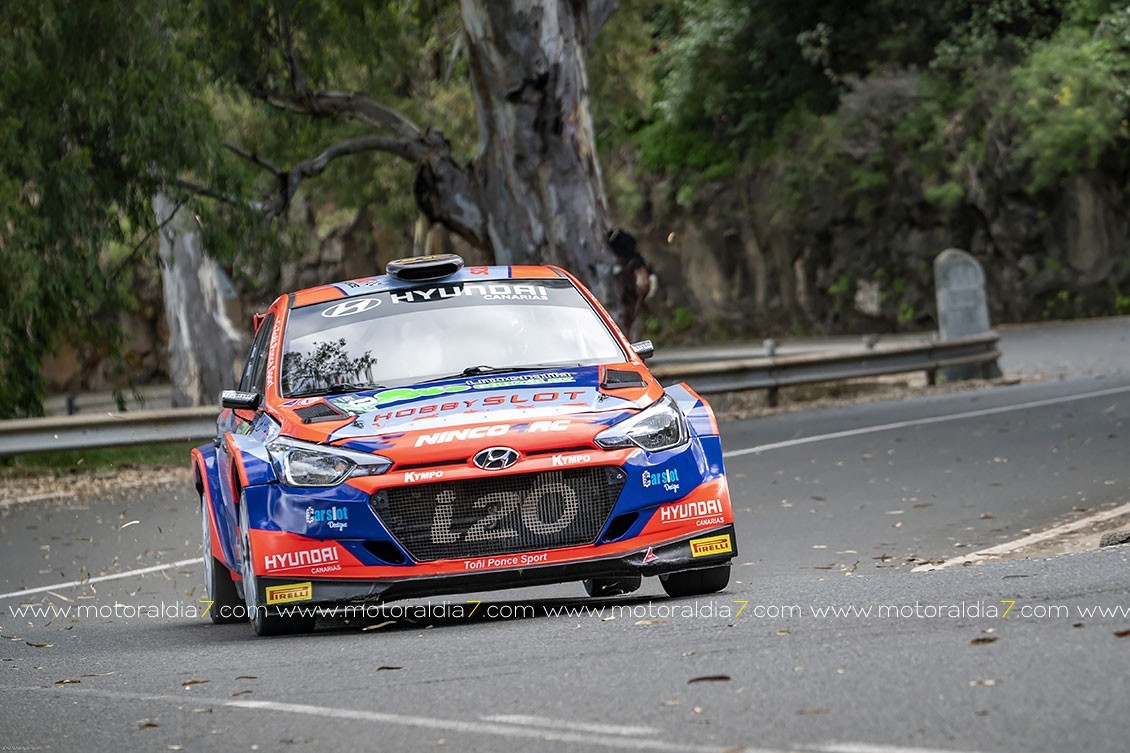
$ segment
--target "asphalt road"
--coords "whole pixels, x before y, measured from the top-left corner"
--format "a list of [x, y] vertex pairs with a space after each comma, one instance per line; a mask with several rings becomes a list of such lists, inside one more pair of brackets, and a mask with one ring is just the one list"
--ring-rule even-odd
[[[579, 584], [398, 604], [355, 624], [329, 623], [310, 636], [257, 640], [246, 625], [218, 626], [187, 613], [202, 595], [200, 566], [192, 562], [143, 574], [132, 571], [199, 557], [195, 500], [189, 489], [172, 487], [88, 500], [11, 507], [1, 519], [0, 636], [0, 750], [457, 750], [856, 751], [1126, 751], [1130, 591], [1124, 579], [1130, 548], [914, 573], [914, 565], [951, 558], [1130, 501], [1130, 372], [1118, 354], [1127, 341], [1117, 328], [1098, 357], [1069, 359], [1054, 380], [922, 398], [785, 414], [723, 425], [741, 551], [729, 590], [709, 598], [668, 600], [652, 579], [632, 598], [587, 601]], [[1049, 345], [1037, 329], [1028, 336], [1032, 355], [1059, 358], [1079, 333]], [[102, 609], [103, 616], [13, 612], [25, 605]], [[118, 574], [126, 576], [74, 586], [67, 582]], [[158, 607], [164, 615], [130, 614]]]

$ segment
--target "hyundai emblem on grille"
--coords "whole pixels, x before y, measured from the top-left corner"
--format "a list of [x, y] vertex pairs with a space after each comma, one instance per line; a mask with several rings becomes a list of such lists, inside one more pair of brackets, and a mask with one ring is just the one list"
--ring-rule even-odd
[[505, 447], [492, 447], [481, 451], [474, 456], [473, 461], [476, 466], [484, 470], [499, 470], [507, 468], [515, 464], [519, 459], [519, 454], [516, 450]]

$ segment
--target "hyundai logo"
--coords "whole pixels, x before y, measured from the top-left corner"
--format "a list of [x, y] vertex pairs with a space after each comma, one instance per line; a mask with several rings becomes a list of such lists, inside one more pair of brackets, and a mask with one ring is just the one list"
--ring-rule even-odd
[[482, 470], [501, 470], [509, 467], [518, 462], [520, 455], [516, 450], [505, 447], [493, 447], [482, 450], [473, 457], [473, 463]]
[[376, 298], [360, 298], [339, 303], [326, 309], [321, 312], [321, 316], [329, 318], [337, 318], [359, 314], [370, 310], [380, 305], [381, 300]]

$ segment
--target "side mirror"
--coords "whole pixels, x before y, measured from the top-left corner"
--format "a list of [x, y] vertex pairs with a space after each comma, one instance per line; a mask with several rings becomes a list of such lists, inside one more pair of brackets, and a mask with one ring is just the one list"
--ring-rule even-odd
[[247, 392], [236, 390], [224, 390], [221, 394], [221, 406], [226, 409], [247, 410], [257, 410], [261, 402], [262, 396], [256, 392]]
[[655, 351], [652, 341], [650, 339], [632, 343], [631, 346], [635, 353], [645, 360], [653, 356]]

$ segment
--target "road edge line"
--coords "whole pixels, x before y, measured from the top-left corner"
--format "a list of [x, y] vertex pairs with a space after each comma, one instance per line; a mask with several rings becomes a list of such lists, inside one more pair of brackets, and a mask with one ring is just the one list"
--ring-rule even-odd
[[937, 564], [929, 563], [916, 566], [910, 572], [926, 572], [945, 569], [959, 565], [971, 564], [992, 559], [1001, 555], [1007, 554], [1034, 544], [1085, 528], [1091, 525], [1130, 514], [1130, 502], [1117, 507], [1097, 513], [1075, 521], [1056, 526], [1041, 532], [1031, 534], [1015, 540], [977, 551], [973, 553], [950, 559]]

